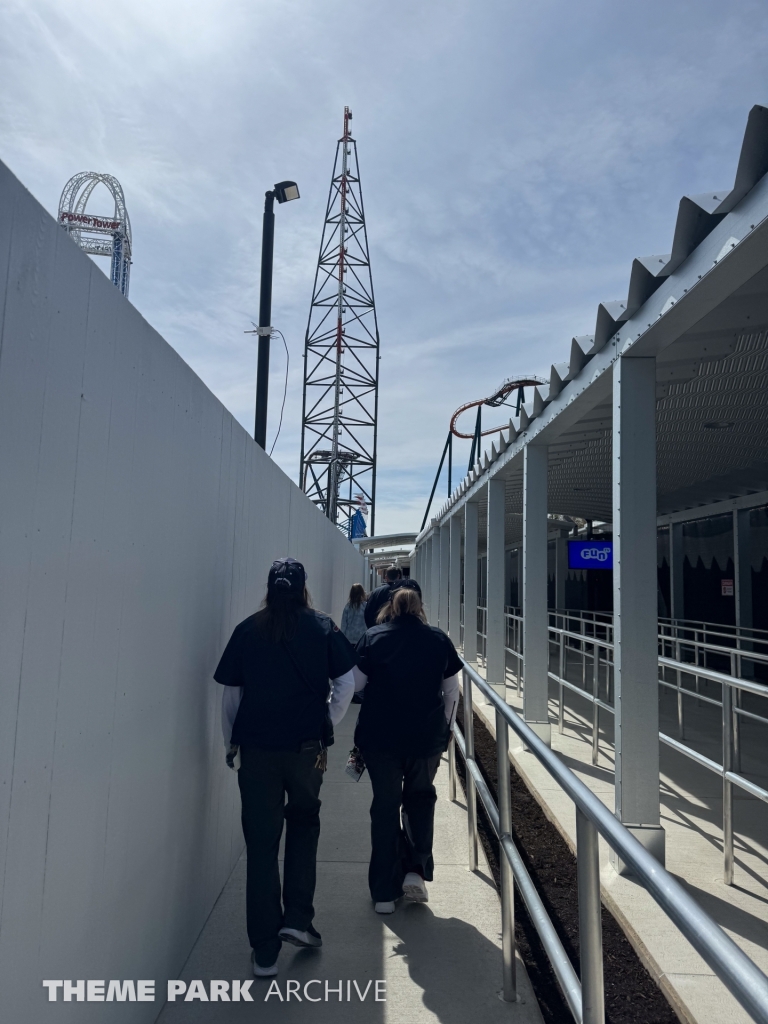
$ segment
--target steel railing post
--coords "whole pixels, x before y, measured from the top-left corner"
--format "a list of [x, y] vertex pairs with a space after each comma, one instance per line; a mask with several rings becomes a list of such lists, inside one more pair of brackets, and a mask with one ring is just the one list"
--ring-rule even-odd
[[[564, 731], [564, 687], [561, 681], [559, 685], [558, 716], [558, 730], [561, 735]], [[559, 676], [561, 680], [565, 678], [564, 672], [565, 662], [565, 635], [564, 637], [565, 628], [560, 633], [559, 660]]]
[[521, 693], [522, 683], [522, 656], [521, 627], [520, 619], [516, 617], [515, 622], [515, 649], [518, 655], [517, 660], [517, 696], [519, 697]]
[[728, 684], [722, 683], [722, 753], [723, 775], [723, 843], [724, 865], [724, 883], [729, 886], [733, 883], [734, 867], [733, 822], [733, 789], [732, 784], [727, 777], [727, 773], [732, 771], [733, 729], [732, 692], [731, 688]]
[[448, 749], [448, 800], [455, 803], [457, 790], [457, 776], [456, 757], [455, 740], [452, 735], [449, 740]]
[[597, 766], [599, 757], [599, 717], [598, 692], [598, 647], [596, 643], [593, 643], [593, 659], [592, 670], [593, 674], [592, 687], [594, 701], [593, 706], [592, 747], [592, 764]]
[[463, 672], [463, 712], [465, 751], [467, 764], [466, 779], [466, 790], [468, 821], [469, 867], [470, 871], [476, 871], [478, 866], [477, 802], [477, 797], [475, 785], [469, 766], [474, 760], [474, 739], [473, 716], [472, 682], [468, 674]]
[[[514, 920], [514, 881], [511, 867], [502, 847], [500, 854], [502, 929], [503, 978], [502, 999], [508, 1002], [516, 1002], [516, 980]], [[510, 772], [509, 757], [509, 734], [507, 721], [497, 708], [496, 714], [497, 770], [497, 791], [499, 814], [500, 838], [507, 836], [512, 837]]]
[[605, 1024], [601, 910], [598, 836], [597, 829], [578, 807], [576, 813], [577, 837], [577, 865], [579, 924], [579, 934], [582, 998], [582, 1024]]
[[[738, 714], [738, 709], [741, 705], [741, 691], [737, 688], [733, 694], [732, 707], [733, 718], [732, 722], [733, 736], [733, 751], [732, 760], [733, 766], [737, 772], [741, 770], [741, 741], [740, 718]], [[741, 678], [741, 659], [738, 657], [737, 652], [733, 652], [730, 657], [731, 664], [730, 671], [731, 676]]]
[[[694, 631], [695, 645], [695, 666], [700, 668], [702, 660], [702, 653], [703, 649], [699, 642], [700, 631]], [[695, 674], [695, 689], [698, 695], [700, 691], [700, 679], [698, 674]], [[697, 701], [697, 707], [701, 708], [701, 701]], [[706, 653], [704, 653], [704, 661], [706, 661]]]
[[[684, 716], [682, 686], [682, 673], [680, 669], [676, 670], [677, 694], [678, 732], [678, 737], [681, 742], [684, 738]], [[680, 642], [678, 638], [675, 642], [675, 660], [679, 663], [681, 660]]]

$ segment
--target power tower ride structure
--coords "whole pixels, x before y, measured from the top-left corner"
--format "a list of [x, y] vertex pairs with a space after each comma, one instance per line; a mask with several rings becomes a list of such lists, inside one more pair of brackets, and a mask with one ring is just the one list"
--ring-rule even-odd
[[370, 536], [374, 534], [375, 514], [379, 339], [356, 143], [350, 133], [351, 110], [345, 106], [343, 137], [338, 140], [305, 339], [300, 479], [303, 491], [323, 510], [328, 518], [352, 537], [363, 535], [363, 517], [367, 511]]
[[[88, 254], [108, 257], [110, 261], [110, 280], [127, 298], [129, 288], [130, 268], [132, 260], [132, 234], [123, 191], [119, 181], [112, 175], [95, 172], [80, 172], [72, 177], [65, 185], [60, 198], [58, 216], [60, 224], [80, 247]], [[86, 207], [93, 192], [99, 184], [103, 184], [111, 194], [114, 201], [114, 213], [110, 216], [86, 214]]]

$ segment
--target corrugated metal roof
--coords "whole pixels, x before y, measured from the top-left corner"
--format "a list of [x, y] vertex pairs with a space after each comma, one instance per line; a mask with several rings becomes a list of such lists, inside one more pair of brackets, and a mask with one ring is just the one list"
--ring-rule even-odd
[[[708, 313], [657, 354], [657, 399], [658, 509], [662, 513], [768, 488], [768, 252], [762, 252], [752, 278], [708, 306]], [[640, 311], [644, 320], [654, 292], [696, 251], [717, 248], [707, 266], [728, 262], [742, 239], [735, 236], [724, 237], [730, 218], [719, 232], [712, 233], [768, 172], [768, 107], [756, 106], [750, 111], [733, 189], [682, 197], [670, 254], [639, 258], [632, 263], [627, 300], [599, 304], [594, 334], [572, 338], [568, 361], [551, 367], [549, 388], [535, 389], [531, 400], [523, 408], [518, 427], [511, 423], [438, 514], [437, 519], [494, 469], [498, 457], [514, 444], [570, 382], [589, 376], [588, 364], [612, 339], [622, 347], [634, 343], [619, 337], [625, 324]], [[549, 511], [610, 522], [611, 515], [611, 391], [604, 379], [599, 387], [587, 379], [581, 391], [594, 387], [598, 399], [574, 421], [557, 430], [557, 418], [551, 419]], [[507, 493], [508, 539], [514, 540], [521, 528], [522, 472], [517, 459], [504, 466]], [[688, 290], [680, 282], [661, 291], [654, 317], [664, 317]], [[689, 285], [703, 286], [701, 272]], [[603, 379], [607, 362], [600, 356]]]

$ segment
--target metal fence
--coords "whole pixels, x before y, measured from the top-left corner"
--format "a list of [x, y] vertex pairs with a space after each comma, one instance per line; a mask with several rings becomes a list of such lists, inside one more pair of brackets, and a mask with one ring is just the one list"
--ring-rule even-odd
[[[514, 884], [519, 891], [548, 956], [574, 1020], [581, 1024], [605, 1024], [598, 833], [602, 836], [755, 1021], [768, 1024], [768, 978], [599, 800], [471, 666], [463, 664], [464, 734], [455, 723], [449, 753], [451, 799], [456, 797], [456, 746], [465, 760], [470, 869], [478, 868], [477, 799], [478, 795], [499, 839], [501, 855], [502, 946], [502, 998], [508, 1002], [516, 999], [514, 916]], [[577, 874], [579, 913], [580, 978], [573, 967], [518, 852], [512, 837], [510, 775], [500, 768], [508, 762], [510, 726], [575, 804], [577, 831]], [[494, 801], [474, 757], [473, 687], [477, 688], [495, 709], [498, 765], [498, 805]]]
[[[700, 766], [721, 777], [723, 785], [723, 875], [726, 885], [734, 883], [733, 785], [768, 804], [768, 790], [742, 775], [742, 741], [741, 724], [745, 719], [768, 727], [768, 686], [755, 677], [768, 677], [768, 633], [712, 624], [665, 619], [659, 619], [659, 691], [674, 694], [676, 704], [677, 738], [660, 730], [660, 741]], [[592, 763], [597, 765], [600, 743], [600, 711], [614, 715], [613, 654], [613, 622], [611, 613], [559, 610], [549, 612], [550, 678], [558, 687], [558, 730], [563, 733], [566, 689], [591, 706]], [[686, 715], [693, 704], [720, 709], [719, 761], [686, 742]], [[508, 676], [521, 693], [523, 673], [522, 616], [517, 608], [506, 609], [506, 647]]]
[[477, 606], [477, 650], [478, 664], [485, 665], [487, 639], [487, 608], [483, 606]]

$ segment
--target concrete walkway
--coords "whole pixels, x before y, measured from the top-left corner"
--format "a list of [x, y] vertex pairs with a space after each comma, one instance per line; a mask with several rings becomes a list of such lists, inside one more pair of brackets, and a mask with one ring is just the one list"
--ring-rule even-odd
[[[429, 885], [430, 901], [427, 905], [399, 904], [394, 916], [380, 917], [374, 913], [367, 888], [367, 865], [370, 848], [369, 827], [370, 785], [367, 775], [357, 784], [342, 773], [352, 739], [357, 708], [353, 706], [336, 733], [323, 786], [315, 925], [323, 937], [324, 947], [316, 951], [282, 947], [277, 982], [284, 1001], [274, 994], [265, 1001], [271, 982], [255, 978], [250, 990], [254, 1003], [179, 1001], [167, 1003], [157, 1020], [162, 1024], [221, 1024], [255, 1019], [264, 1024], [304, 1021], [367, 1024], [466, 1024], [470, 1021], [540, 1024], [541, 1017], [522, 962], [517, 962], [519, 1004], [504, 1004], [497, 995], [501, 985], [500, 912], [498, 897], [484, 858], [478, 874], [467, 871], [466, 806], [447, 800], [447, 762], [444, 757], [437, 779], [438, 799], [436, 818], [435, 881]], [[185, 981], [218, 979], [250, 979], [249, 947], [245, 927], [245, 859], [244, 855], [219, 899], [180, 976]], [[322, 1002], [285, 1001], [288, 980], [303, 986], [312, 978], [321, 981], [307, 991]], [[378, 988], [385, 1001], [374, 1002], [375, 981], [387, 983]], [[362, 1005], [357, 991], [364, 994], [369, 981], [373, 982]]]

